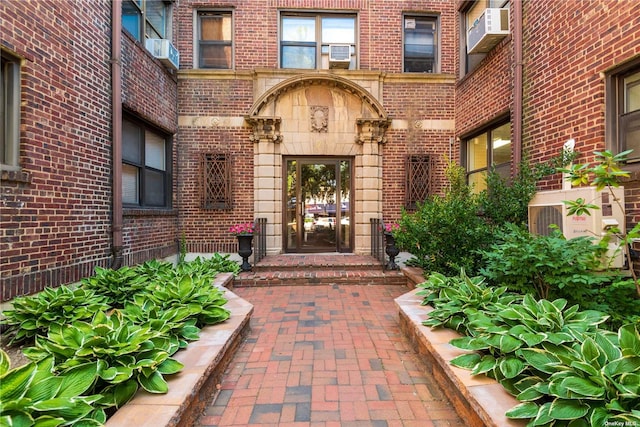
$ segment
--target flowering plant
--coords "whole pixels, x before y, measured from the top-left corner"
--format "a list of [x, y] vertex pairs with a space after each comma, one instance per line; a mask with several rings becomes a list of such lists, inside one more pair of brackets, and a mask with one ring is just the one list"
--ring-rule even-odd
[[249, 234], [253, 234], [254, 232], [254, 224], [250, 222], [249, 223], [245, 223], [237, 224], [231, 227], [229, 230], [233, 235]]
[[400, 229], [400, 228], [399, 224], [395, 223], [387, 223], [383, 225], [385, 226], [384, 227], [383, 231], [387, 233], [391, 233]]

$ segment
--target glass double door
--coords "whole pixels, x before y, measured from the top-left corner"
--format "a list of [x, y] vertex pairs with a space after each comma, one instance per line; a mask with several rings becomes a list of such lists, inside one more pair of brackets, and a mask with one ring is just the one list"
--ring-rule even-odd
[[352, 163], [350, 159], [336, 158], [285, 158], [285, 171], [284, 175], [285, 201], [284, 242], [286, 252], [352, 252], [352, 238], [353, 240], [351, 223]]

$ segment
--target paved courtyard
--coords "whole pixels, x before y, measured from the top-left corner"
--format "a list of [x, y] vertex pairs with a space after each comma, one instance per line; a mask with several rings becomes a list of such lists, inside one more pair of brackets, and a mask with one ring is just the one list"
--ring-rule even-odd
[[254, 313], [251, 320], [251, 331], [231, 361], [216, 395], [196, 425], [203, 427], [231, 426], [465, 426], [435, 381], [424, 374], [417, 356], [399, 329], [397, 309], [393, 300], [408, 290], [403, 286], [314, 285], [310, 286], [291, 286], [235, 288], [233, 292], [254, 305]]

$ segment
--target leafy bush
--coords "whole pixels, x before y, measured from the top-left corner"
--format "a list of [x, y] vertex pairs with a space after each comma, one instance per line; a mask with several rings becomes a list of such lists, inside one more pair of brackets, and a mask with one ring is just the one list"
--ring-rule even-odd
[[408, 262], [423, 269], [427, 272], [436, 272], [455, 275], [462, 269], [471, 272], [479, 271], [481, 257], [478, 251], [487, 248], [492, 238], [492, 227], [478, 214], [479, 210], [478, 197], [471, 192], [471, 188], [465, 183], [466, 179], [464, 169], [450, 163], [447, 172], [451, 187], [443, 196], [433, 196], [418, 206], [416, 213], [403, 212], [400, 222], [401, 229], [395, 232], [396, 242], [400, 247], [410, 252], [414, 257]]
[[94, 409], [94, 404], [100, 399], [100, 395], [80, 396], [91, 388], [97, 376], [98, 363], [79, 364], [59, 375], [53, 375], [53, 358], [46, 358], [38, 362], [33, 362], [10, 370], [9, 358], [5, 352], [0, 350], [0, 426], [22, 426], [26, 427], [37, 426], [100, 426], [107, 420], [103, 409]]
[[93, 290], [98, 293], [107, 297], [109, 304], [113, 307], [120, 308], [124, 306], [125, 302], [131, 300], [134, 295], [144, 290], [148, 284], [148, 276], [139, 273], [136, 268], [124, 266], [117, 270], [96, 267], [94, 276], [87, 278], [83, 278], [81, 281], [83, 288]]
[[483, 252], [484, 267], [479, 272], [492, 283], [499, 286], [505, 286], [514, 291], [521, 293], [532, 293], [538, 298], [546, 298], [550, 299], [565, 298], [573, 303], [582, 303], [593, 298], [598, 285], [612, 280], [612, 276], [605, 274], [594, 274], [601, 264], [602, 248], [587, 237], [582, 237], [566, 240], [559, 231], [549, 236], [532, 235], [526, 229], [513, 225], [507, 225], [504, 229], [496, 233], [497, 243], [491, 245], [490, 249]]
[[[451, 344], [463, 349], [477, 352], [461, 355], [450, 362], [456, 366], [471, 370], [473, 374], [485, 374], [496, 379], [522, 403], [506, 413], [509, 418], [530, 419], [528, 425], [563, 426], [569, 427], [603, 425], [614, 422], [636, 424], [640, 422], [640, 336], [637, 325], [624, 325], [617, 334], [598, 328], [608, 318], [605, 314], [591, 310], [580, 311], [577, 304], [567, 308], [567, 301], [563, 299], [551, 301], [526, 295], [522, 299], [502, 298], [509, 293], [500, 288], [499, 296], [493, 298], [481, 279], [468, 279], [462, 273], [458, 279], [435, 276], [420, 286], [420, 295], [426, 295], [424, 302], [435, 307], [424, 324], [431, 326], [465, 325], [457, 329], [466, 332], [467, 336], [452, 340]], [[467, 290], [443, 292], [451, 284], [463, 285]]]
[[59, 324], [70, 323], [76, 320], [90, 319], [96, 311], [106, 310], [109, 306], [105, 297], [97, 294], [94, 290], [80, 288], [74, 289], [68, 286], [62, 286], [55, 288], [46, 288], [37, 295], [17, 298], [12, 301], [13, 309], [3, 311], [5, 317], [0, 323], [8, 326], [6, 333], [12, 337], [10, 344], [31, 340], [37, 335], [46, 335], [52, 324]]

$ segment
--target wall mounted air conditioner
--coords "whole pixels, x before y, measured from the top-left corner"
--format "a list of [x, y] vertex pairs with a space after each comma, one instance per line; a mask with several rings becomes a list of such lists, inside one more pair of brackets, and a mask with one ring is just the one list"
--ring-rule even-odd
[[162, 62], [167, 68], [171, 68], [177, 70], [179, 69], [179, 52], [168, 39], [146, 39], [146, 48], [151, 54]]
[[[532, 234], [543, 235], [549, 235], [552, 231], [549, 225], [556, 224], [567, 239], [583, 236], [587, 236], [599, 239], [604, 236], [609, 228], [615, 227], [623, 231], [625, 230], [625, 214], [621, 206], [624, 206], [624, 188], [620, 187], [613, 189], [614, 195], [608, 190], [597, 191], [594, 187], [578, 187], [568, 189], [538, 192], [529, 203], [528, 211], [529, 215], [529, 229]], [[608, 258], [607, 263], [609, 267], [621, 269], [624, 265], [624, 254], [620, 247], [618, 239], [612, 238], [609, 244]], [[584, 199], [586, 203], [593, 204], [600, 208], [590, 210], [591, 215], [574, 215], [568, 216], [568, 207], [562, 202], [568, 200], [574, 201], [580, 198]], [[619, 203], [614, 200], [614, 196], [619, 199]]]
[[329, 69], [348, 69], [350, 65], [351, 59], [351, 46], [348, 44], [330, 44], [329, 47]]
[[502, 39], [508, 35], [510, 31], [509, 8], [487, 8], [479, 18], [474, 23], [467, 33], [467, 52], [471, 54], [488, 52], [496, 46]]

